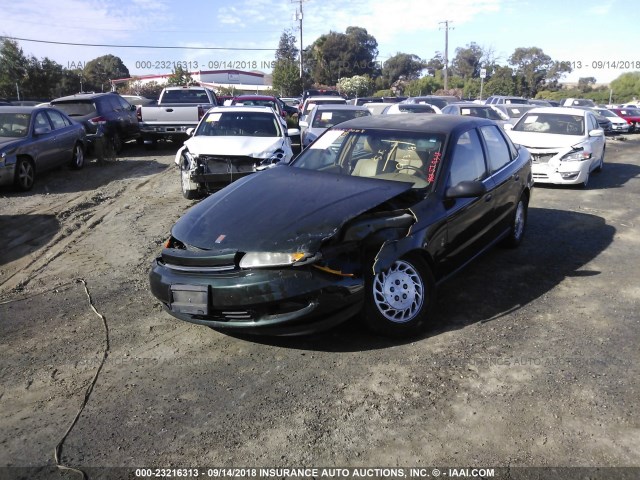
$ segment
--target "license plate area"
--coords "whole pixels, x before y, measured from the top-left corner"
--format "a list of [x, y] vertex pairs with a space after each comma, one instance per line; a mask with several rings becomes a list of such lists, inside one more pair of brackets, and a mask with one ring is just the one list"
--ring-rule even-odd
[[209, 302], [208, 287], [199, 285], [171, 285], [172, 299], [170, 307], [172, 312], [196, 315], [209, 315]]

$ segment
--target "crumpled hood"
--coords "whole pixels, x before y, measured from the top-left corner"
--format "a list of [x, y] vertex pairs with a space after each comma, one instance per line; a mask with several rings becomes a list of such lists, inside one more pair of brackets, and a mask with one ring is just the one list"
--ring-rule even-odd
[[246, 177], [217, 192], [190, 209], [173, 227], [172, 234], [175, 238], [189, 245], [206, 250], [267, 251], [316, 253], [322, 241], [332, 236], [349, 220], [411, 189], [413, 184], [407, 183], [333, 174], [286, 166], [279, 166]]
[[519, 144], [528, 148], [554, 148], [569, 147], [582, 144], [586, 139], [586, 137], [578, 135], [571, 135], [551, 134], [531, 132], [523, 132], [511, 130], [507, 132], [514, 143]]
[[274, 150], [282, 146], [283, 142], [283, 137], [230, 136], [196, 136], [186, 140], [185, 145], [192, 154], [199, 155], [207, 154], [212, 155], [256, 156], [261, 153], [267, 150]]

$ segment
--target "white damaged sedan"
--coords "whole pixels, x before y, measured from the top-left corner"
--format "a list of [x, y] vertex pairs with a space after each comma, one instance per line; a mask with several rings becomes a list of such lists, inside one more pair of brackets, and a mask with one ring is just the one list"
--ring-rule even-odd
[[185, 198], [194, 199], [221, 188], [242, 177], [273, 166], [283, 161], [288, 163], [293, 157], [290, 136], [299, 135], [299, 130], [293, 129], [285, 130], [279, 117], [272, 108], [264, 106], [224, 106], [211, 108], [202, 118], [195, 130], [186, 132], [191, 136], [177, 152], [175, 162], [180, 168], [182, 193]]
[[533, 162], [532, 172], [535, 183], [571, 184], [587, 186], [591, 172], [603, 170], [606, 143], [604, 131], [600, 128], [594, 114], [588, 111], [572, 108], [547, 107], [529, 110], [511, 129], [508, 124], [505, 129], [514, 142], [525, 147], [530, 151]]

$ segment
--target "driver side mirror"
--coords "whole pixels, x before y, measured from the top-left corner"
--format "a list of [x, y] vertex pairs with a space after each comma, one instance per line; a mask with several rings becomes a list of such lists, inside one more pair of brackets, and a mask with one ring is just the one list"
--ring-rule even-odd
[[454, 186], [448, 188], [445, 194], [446, 198], [473, 198], [483, 196], [487, 191], [486, 186], [481, 181], [475, 180], [473, 181], [462, 181]]
[[50, 132], [51, 132], [51, 128], [47, 127], [36, 127], [34, 130], [34, 134], [37, 136], [44, 135]]

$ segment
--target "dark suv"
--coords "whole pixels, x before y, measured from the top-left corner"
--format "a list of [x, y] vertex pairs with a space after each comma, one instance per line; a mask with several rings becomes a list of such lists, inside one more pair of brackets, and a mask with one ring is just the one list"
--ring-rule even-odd
[[104, 135], [112, 144], [116, 153], [120, 152], [126, 140], [140, 137], [140, 130], [135, 106], [131, 105], [116, 92], [102, 93], [80, 94], [55, 99], [50, 102], [52, 106], [64, 112], [71, 118], [84, 126], [87, 133], [87, 138], [90, 147], [94, 144], [97, 137]]

